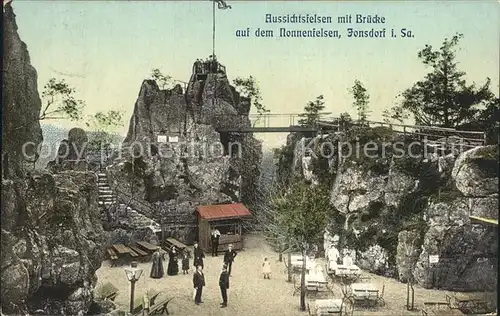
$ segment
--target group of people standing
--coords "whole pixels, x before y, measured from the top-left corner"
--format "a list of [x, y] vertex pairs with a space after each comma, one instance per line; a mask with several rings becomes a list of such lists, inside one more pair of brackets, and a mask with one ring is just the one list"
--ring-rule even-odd
[[[220, 306], [222, 308], [227, 307], [228, 302], [227, 291], [229, 288], [229, 276], [230, 278], [232, 264], [237, 254], [233, 249], [233, 246], [229, 243], [228, 248], [224, 253], [223, 264], [221, 273], [219, 277], [219, 283], [222, 299]], [[193, 276], [194, 296], [194, 302], [198, 305], [204, 302], [201, 299], [203, 287], [206, 285], [203, 270], [204, 267], [203, 262], [204, 255], [203, 251], [199, 248], [197, 243], [194, 244], [194, 264], [196, 268], [196, 272]], [[212, 256], [218, 256], [218, 249], [220, 233], [217, 229], [213, 229], [211, 234], [212, 248]]]
[[[195, 242], [193, 250], [193, 264], [195, 268], [193, 279], [194, 292], [193, 293], [195, 304], [199, 305], [203, 303], [202, 298], [203, 287], [206, 287], [204, 272], [203, 274], [205, 253], [199, 247]], [[229, 280], [232, 264], [237, 254], [232, 245], [230, 244], [224, 254], [222, 270], [219, 279], [219, 285], [221, 292], [222, 299], [221, 308], [226, 307], [228, 302], [227, 291], [229, 288]], [[169, 260], [167, 270], [167, 274], [172, 276], [177, 275], [179, 271], [178, 262], [179, 257], [182, 256], [182, 266], [183, 274], [189, 274], [189, 253], [186, 249], [180, 253], [176, 247], [172, 246], [168, 252]], [[164, 275], [164, 270], [163, 263], [166, 253], [162, 253], [161, 249], [159, 246], [152, 256], [152, 266], [150, 276], [152, 278], [162, 278]], [[221, 234], [217, 230], [213, 230], [211, 235], [217, 240], [212, 242], [212, 256], [218, 256], [218, 240]]]
[[190, 253], [186, 250], [179, 252], [175, 246], [172, 246], [168, 252], [162, 252], [160, 247], [157, 247], [157, 250], [153, 253], [152, 258], [152, 266], [150, 274], [150, 278], [162, 278], [164, 275], [164, 269], [163, 262], [165, 259], [165, 255], [168, 253], [169, 258], [167, 268], [167, 275], [172, 276], [179, 274], [179, 267], [178, 262], [179, 258], [182, 258], [182, 266], [183, 274], [188, 274], [189, 268], [189, 259]]

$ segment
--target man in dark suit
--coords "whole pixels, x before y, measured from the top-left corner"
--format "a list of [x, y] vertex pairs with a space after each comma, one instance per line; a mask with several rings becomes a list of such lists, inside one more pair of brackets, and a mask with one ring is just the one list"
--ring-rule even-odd
[[222, 309], [223, 308], [227, 307], [227, 291], [229, 288], [229, 274], [228, 274], [226, 265], [223, 265], [222, 272], [221, 272], [219, 280], [219, 284], [221, 292], [223, 302], [220, 304]]
[[229, 277], [231, 274], [231, 270], [233, 261], [237, 254], [232, 248], [233, 248], [232, 244], [229, 244], [228, 249], [224, 254], [224, 262], [227, 266], [228, 267], [228, 271]]
[[196, 269], [199, 265], [200, 266], [203, 268], [204, 268], [203, 258], [205, 257], [203, 250], [200, 249], [198, 245], [198, 243], [194, 243], [193, 255], [194, 259], [194, 266]]
[[220, 234], [219, 230], [217, 228], [213, 228], [211, 234], [211, 238], [212, 252], [212, 256], [217, 256], [218, 254], [218, 249]]
[[202, 266], [197, 266], [197, 270], [193, 275], [193, 285], [196, 290], [195, 299], [195, 304], [198, 305], [204, 302], [201, 300], [202, 290], [205, 285], [205, 280], [204, 275], [202, 271]]

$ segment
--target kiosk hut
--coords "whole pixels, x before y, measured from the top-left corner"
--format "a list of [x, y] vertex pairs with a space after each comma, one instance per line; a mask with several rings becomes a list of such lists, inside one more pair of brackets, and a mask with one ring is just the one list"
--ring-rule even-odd
[[211, 252], [211, 232], [214, 227], [219, 230], [221, 234], [219, 241], [218, 251], [223, 251], [227, 250], [229, 244], [233, 244], [233, 249], [237, 250], [243, 248], [242, 228], [242, 220], [251, 216], [250, 212], [242, 203], [238, 203], [234, 204], [210, 205], [198, 206], [196, 210], [198, 221], [198, 231], [199, 245], [202, 250], [207, 252]]

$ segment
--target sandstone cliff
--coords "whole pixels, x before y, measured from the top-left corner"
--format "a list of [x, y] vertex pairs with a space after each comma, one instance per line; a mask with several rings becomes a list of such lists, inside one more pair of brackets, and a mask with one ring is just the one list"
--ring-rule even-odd
[[[4, 71], [3, 94], [4, 99], [3, 120], [4, 127], [2, 141], [4, 155], [2, 159], [3, 176], [2, 181], [1, 230], [2, 241], [1, 274], [2, 281], [1, 298], [1, 308], [3, 314], [30, 314], [36, 311], [47, 314], [76, 314], [87, 311], [92, 301], [92, 289], [95, 283], [95, 272], [100, 266], [103, 256], [102, 245], [102, 228], [97, 202], [97, 188], [95, 174], [83, 172], [63, 172], [55, 176], [46, 171], [33, 171], [37, 145], [42, 141], [42, 133], [38, 119], [41, 105], [37, 89], [37, 77], [35, 69], [31, 65], [26, 45], [20, 40], [12, 7], [8, 3], [4, 8]], [[25, 157], [22, 152], [23, 144], [30, 142], [35, 146], [29, 147]]]
[[[3, 144], [2, 153], [2, 171], [11, 175], [21, 176], [26, 168], [32, 168], [36, 160], [36, 148], [42, 141], [42, 133], [39, 122], [39, 117], [41, 106], [41, 101], [37, 89], [37, 74], [35, 69], [31, 64], [26, 44], [20, 39], [14, 13], [11, 4], [4, 5], [4, 26], [3, 87], [3, 94], [2, 139]], [[23, 144], [27, 144], [26, 149], [26, 155], [23, 155]]]
[[[302, 145], [311, 141], [296, 135], [291, 137], [286, 151], [290, 154], [288, 159], [282, 158], [282, 166], [287, 165], [290, 171], [312, 181], [327, 183], [331, 188], [331, 202], [338, 213], [330, 228], [333, 233], [341, 236], [345, 246], [357, 250], [357, 262], [362, 268], [378, 273], [392, 276], [406, 282], [410, 277], [422, 286], [454, 290], [483, 290], [496, 288], [497, 272], [497, 229], [471, 225], [470, 215], [498, 218], [498, 150], [496, 146], [480, 147], [466, 151], [458, 155], [450, 152], [441, 156], [422, 146], [412, 146], [413, 158], [407, 154], [397, 158], [392, 148], [385, 148], [385, 157], [379, 152], [372, 152], [372, 158], [353, 155], [347, 157], [346, 148], [340, 148], [339, 141], [350, 143], [354, 135], [336, 135], [314, 138], [311, 148], [317, 152], [310, 157], [306, 157]], [[375, 129], [355, 131], [361, 146], [371, 139], [379, 144], [399, 141], [405, 145], [404, 149], [409, 151], [409, 145], [413, 140], [392, 135], [389, 130]], [[322, 142], [331, 142], [333, 151], [330, 158], [320, 158], [318, 150]], [[429, 264], [429, 255], [438, 255], [440, 259], [438, 264]]]
[[[170, 224], [167, 233], [191, 244], [196, 237], [194, 212], [197, 205], [228, 203], [239, 201], [251, 204], [260, 173], [261, 145], [251, 134], [231, 134], [219, 133], [217, 129], [223, 127], [249, 126], [248, 114], [250, 109], [250, 100], [240, 96], [230, 84], [224, 71], [202, 74], [193, 72], [185, 92], [179, 85], [170, 90], [161, 90], [154, 80], [145, 80], [140, 89], [123, 148], [114, 154], [114, 164], [107, 168], [107, 173], [111, 186], [118, 196], [119, 201], [158, 223]], [[171, 136], [178, 137], [178, 143], [158, 143], [158, 136]], [[131, 226], [130, 231], [139, 229]], [[230, 149], [230, 143], [236, 144]], [[215, 89], [216, 97], [212, 97]]]

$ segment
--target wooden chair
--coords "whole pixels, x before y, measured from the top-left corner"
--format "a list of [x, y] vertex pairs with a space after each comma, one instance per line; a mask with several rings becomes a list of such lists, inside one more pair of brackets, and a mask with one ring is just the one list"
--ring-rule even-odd
[[300, 293], [301, 291], [301, 283], [299, 282], [297, 282], [297, 275], [294, 274], [292, 278], [293, 282], [294, 289], [292, 295], [293, 297], [296, 293]]
[[377, 304], [381, 306], [384, 306], [385, 305], [385, 301], [383, 297], [384, 297], [385, 287], [385, 283], [383, 283], [382, 288], [378, 296], [377, 300]]
[[100, 290], [98, 295], [101, 299], [106, 300], [114, 301], [114, 300], [118, 294], [118, 288], [115, 287], [112, 283], [108, 282], [102, 286]]
[[168, 305], [173, 299], [173, 297], [169, 299], [164, 299], [157, 303], [153, 306], [151, 306], [149, 313], [149, 315], [162, 315], [164, 312], [166, 315], [170, 315], [168, 309]]

